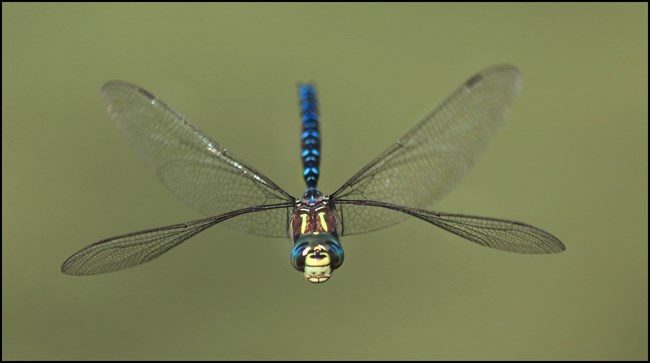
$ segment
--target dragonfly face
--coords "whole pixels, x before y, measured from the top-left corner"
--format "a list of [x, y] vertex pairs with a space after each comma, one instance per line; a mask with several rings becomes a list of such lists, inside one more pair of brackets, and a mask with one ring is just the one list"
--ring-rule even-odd
[[291, 254], [291, 263], [296, 270], [303, 272], [305, 279], [310, 282], [315, 283], [321, 283], [326, 281], [330, 278], [333, 271], [342, 265], [344, 258], [344, 251], [337, 237], [329, 233], [315, 233], [301, 236], [294, 244]]
[[91, 275], [116, 271], [151, 261], [195, 235], [221, 223], [246, 232], [264, 236], [289, 238], [293, 243], [290, 259], [293, 267], [302, 272], [309, 282], [325, 282], [344, 261], [344, 252], [338, 237], [371, 232], [401, 222], [410, 216], [429, 223], [482, 246], [520, 253], [534, 254], [562, 252], [565, 248], [561, 241], [547, 232], [524, 223], [502, 219], [433, 211], [429, 209], [462, 179], [508, 113], [521, 87], [522, 80], [518, 69], [511, 65], [496, 65], [472, 76], [395, 143], [361, 169], [329, 196], [324, 196], [317, 188], [320, 173], [321, 139], [319, 128], [319, 108], [314, 84], [299, 85], [301, 121], [301, 148], [302, 172], [307, 190], [298, 200], [259, 171], [210, 138], [161, 100], [142, 88], [126, 82], [112, 81], [104, 85], [101, 91], [111, 117], [119, 129], [146, 164], [168, 188], [187, 204], [208, 217], [203, 219], [116, 236], [93, 243], [73, 254], [60, 266], [63, 273], [74, 275]]

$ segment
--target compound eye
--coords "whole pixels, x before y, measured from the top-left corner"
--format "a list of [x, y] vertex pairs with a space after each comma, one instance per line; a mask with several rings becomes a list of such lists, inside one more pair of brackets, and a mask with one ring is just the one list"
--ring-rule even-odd
[[291, 253], [291, 263], [294, 268], [299, 271], [303, 272], [305, 265], [305, 259], [307, 255], [311, 249], [308, 242], [303, 242], [295, 245]]

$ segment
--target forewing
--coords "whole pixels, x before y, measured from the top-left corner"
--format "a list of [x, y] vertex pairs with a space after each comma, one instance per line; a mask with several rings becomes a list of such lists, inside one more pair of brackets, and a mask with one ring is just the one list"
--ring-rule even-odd
[[[404, 207], [378, 202], [367, 202], [362, 205], [357, 205], [358, 209], [372, 214], [374, 209], [384, 209], [394, 214], [410, 215], [435, 225], [468, 240], [487, 247], [514, 252], [531, 254], [550, 253], [557, 253], [565, 250], [565, 246], [558, 238], [543, 230], [525, 223], [509, 220], [486, 217], [447, 213]], [[345, 208], [351, 204], [344, 204]]]
[[75, 253], [62, 264], [61, 271], [70, 275], [91, 275], [111, 272], [135, 266], [149, 261], [163, 254], [186, 240], [210, 227], [234, 217], [242, 218], [251, 215], [260, 215], [272, 212], [278, 208], [284, 208], [284, 205], [256, 207], [230, 212], [222, 215], [170, 226], [141, 231], [118, 236], [99, 241], [88, 246]]
[[414, 216], [471, 241], [487, 247], [519, 253], [535, 254], [548, 253], [556, 253], [564, 251], [565, 247], [561, 241], [549, 233], [536, 227], [521, 222], [485, 217], [425, 211], [420, 211]]

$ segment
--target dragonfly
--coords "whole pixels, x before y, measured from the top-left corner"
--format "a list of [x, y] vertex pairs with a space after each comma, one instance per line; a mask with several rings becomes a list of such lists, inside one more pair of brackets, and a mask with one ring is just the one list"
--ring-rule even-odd
[[486, 247], [526, 254], [558, 253], [565, 250], [564, 244], [550, 233], [525, 223], [503, 219], [434, 211], [430, 208], [452, 189], [467, 173], [499, 125], [507, 116], [522, 86], [521, 73], [515, 65], [501, 64], [486, 69], [472, 76], [403, 136], [361, 169], [332, 194], [324, 194], [317, 188], [320, 172], [321, 142], [319, 109], [315, 84], [303, 83], [298, 85], [300, 112], [302, 121], [301, 142], [302, 175], [307, 189], [300, 197], [294, 197], [252, 166], [206, 135], [181, 115], [147, 90], [125, 81], [110, 81], [100, 89], [109, 114], [130, 144], [164, 185], [186, 203], [209, 218], [116, 236], [93, 243], [73, 254], [62, 264], [61, 272], [71, 275], [94, 275], [126, 269], [152, 260], [206, 229], [221, 224], [256, 235], [288, 238], [291, 242], [290, 262], [311, 283], [324, 283], [343, 263], [345, 256], [340, 237], [369, 232], [397, 224], [411, 217], [427, 222], [472, 242]]

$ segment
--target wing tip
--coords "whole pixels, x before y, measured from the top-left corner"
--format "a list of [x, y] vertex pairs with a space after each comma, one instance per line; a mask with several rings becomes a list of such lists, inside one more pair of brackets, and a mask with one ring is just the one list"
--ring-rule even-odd
[[126, 81], [118, 80], [110, 80], [101, 87], [100, 92], [104, 98], [108, 101], [110, 98], [110, 93], [118, 89], [123, 90], [127, 90], [132, 92], [139, 93], [149, 99], [152, 100], [158, 99], [155, 95], [143, 88], [135, 84]]
[[488, 76], [497, 73], [505, 73], [509, 72], [512, 73], [513, 81], [516, 85], [516, 89], [520, 91], [523, 85], [523, 79], [520, 71], [518, 67], [512, 64], [506, 63], [501, 63], [489, 67], [478, 72], [469, 78], [464, 84], [466, 88], [470, 89], [478, 84]]

